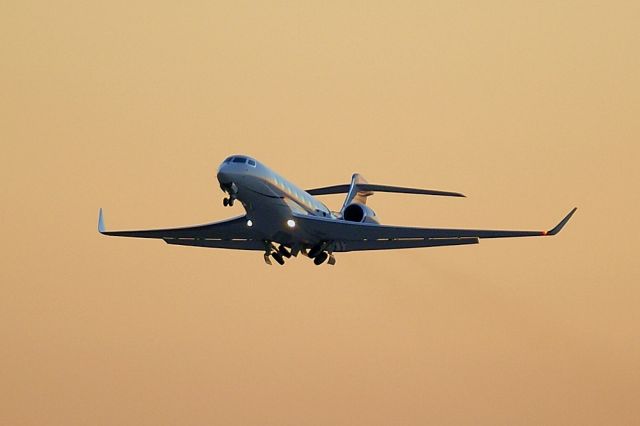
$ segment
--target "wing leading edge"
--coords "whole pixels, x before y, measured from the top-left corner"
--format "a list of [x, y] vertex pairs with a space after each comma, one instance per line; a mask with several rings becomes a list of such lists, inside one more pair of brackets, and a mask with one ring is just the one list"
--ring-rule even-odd
[[193, 226], [174, 228], [116, 231], [106, 231], [102, 209], [99, 210], [98, 230], [101, 234], [109, 236], [162, 239], [169, 244], [178, 245], [249, 250], [264, 250], [264, 243], [259, 240], [255, 240], [250, 228], [246, 224], [246, 216], [240, 216], [228, 220]]
[[296, 217], [301, 227], [309, 234], [316, 238], [335, 242], [335, 251], [350, 251], [391, 249], [469, 244], [475, 244], [484, 238], [503, 238], [545, 236], [555, 235], [560, 232], [578, 208], [573, 208], [553, 229], [546, 231], [476, 230], [472, 229], [424, 228], [390, 226], [364, 223], [356, 223], [333, 220], [301, 215]]

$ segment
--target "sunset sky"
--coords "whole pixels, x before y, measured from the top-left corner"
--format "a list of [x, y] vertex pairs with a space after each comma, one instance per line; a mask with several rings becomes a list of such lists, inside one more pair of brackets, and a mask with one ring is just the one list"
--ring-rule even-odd
[[[633, 1], [251, 2], [57, 1], [6, 0], [0, 3], [0, 217], [3, 239], [0, 251], [0, 425], [212, 425], [637, 424], [640, 420], [640, 230], [640, 3]], [[318, 267], [302, 256], [281, 267], [264, 265], [261, 253], [168, 246], [160, 241], [107, 238], [96, 233], [98, 208], [103, 207], [108, 229], [132, 229], [191, 225], [242, 214], [241, 205], [224, 209], [215, 173], [219, 162], [235, 152], [253, 156], [303, 188], [345, 183], [358, 171], [371, 182], [463, 192], [466, 199], [376, 193], [369, 201], [384, 223], [419, 226], [520, 229], [550, 229], [575, 205], [579, 211], [558, 237], [485, 241], [473, 246], [337, 254], [337, 265]], [[331, 209], [339, 209], [342, 196], [322, 197]]]

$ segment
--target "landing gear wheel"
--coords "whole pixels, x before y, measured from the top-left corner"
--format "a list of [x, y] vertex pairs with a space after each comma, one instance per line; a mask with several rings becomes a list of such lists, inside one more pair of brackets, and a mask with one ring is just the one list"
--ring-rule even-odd
[[229, 198], [228, 204], [229, 206], [233, 206], [234, 204], [234, 198]]
[[229, 199], [225, 197], [223, 200], [223, 206], [225, 206], [225, 207], [229, 205]]
[[290, 251], [283, 245], [280, 245], [278, 248], [278, 253], [287, 258], [290, 258], [292, 255]]
[[285, 263], [284, 259], [281, 254], [277, 252], [272, 252], [271, 255], [275, 261], [281, 265], [282, 265]]
[[323, 248], [324, 247], [320, 244], [317, 245], [312, 247], [307, 253], [308, 257], [312, 258], [316, 258], [321, 252]]
[[328, 257], [328, 254], [325, 252], [323, 252], [314, 257], [314, 264], [316, 265], [320, 265], [326, 261]]

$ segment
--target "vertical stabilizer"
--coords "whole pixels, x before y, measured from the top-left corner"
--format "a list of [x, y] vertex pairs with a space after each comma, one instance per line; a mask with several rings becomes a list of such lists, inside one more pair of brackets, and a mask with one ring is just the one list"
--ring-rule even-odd
[[368, 196], [373, 195], [373, 191], [366, 191], [358, 190], [357, 185], [362, 184], [366, 184], [367, 180], [361, 175], [355, 172], [352, 176], [350, 187], [342, 207], [341, 210], [342, 212], [350, 203], [356, 202], [365, 205]]

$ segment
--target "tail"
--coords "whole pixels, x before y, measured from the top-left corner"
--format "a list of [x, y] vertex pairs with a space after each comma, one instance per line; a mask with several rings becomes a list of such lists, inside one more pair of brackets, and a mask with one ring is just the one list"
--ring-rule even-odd
[[369, 184], [361, 174], [354, 173], [350, 184], [343, 184], [317, 188], [309, 189], [306, 192], [313, 196], [343, 193], [348, 193], [343, 204], [342, 210], [351, 203], [356, 202], [362, 204], [366, 204], [367, 197], [373, 195], [374, 192], [384, 192], [440, 196], [457, 197], [465, 197], [462, 193], [455, 192], [415, 188], [394, 186], [374, 184]]
[[373, 195], [373, 191], [367, 189], [363, 189], [360, 185], [365, 185], [369, 182], [361, 175], [357, 173], [353, 173], [352, 177], [346, 197], [341, 210], [342, 212], [349, 205], [354, 202], [366, 205], [367, 199], [369, 196]]

